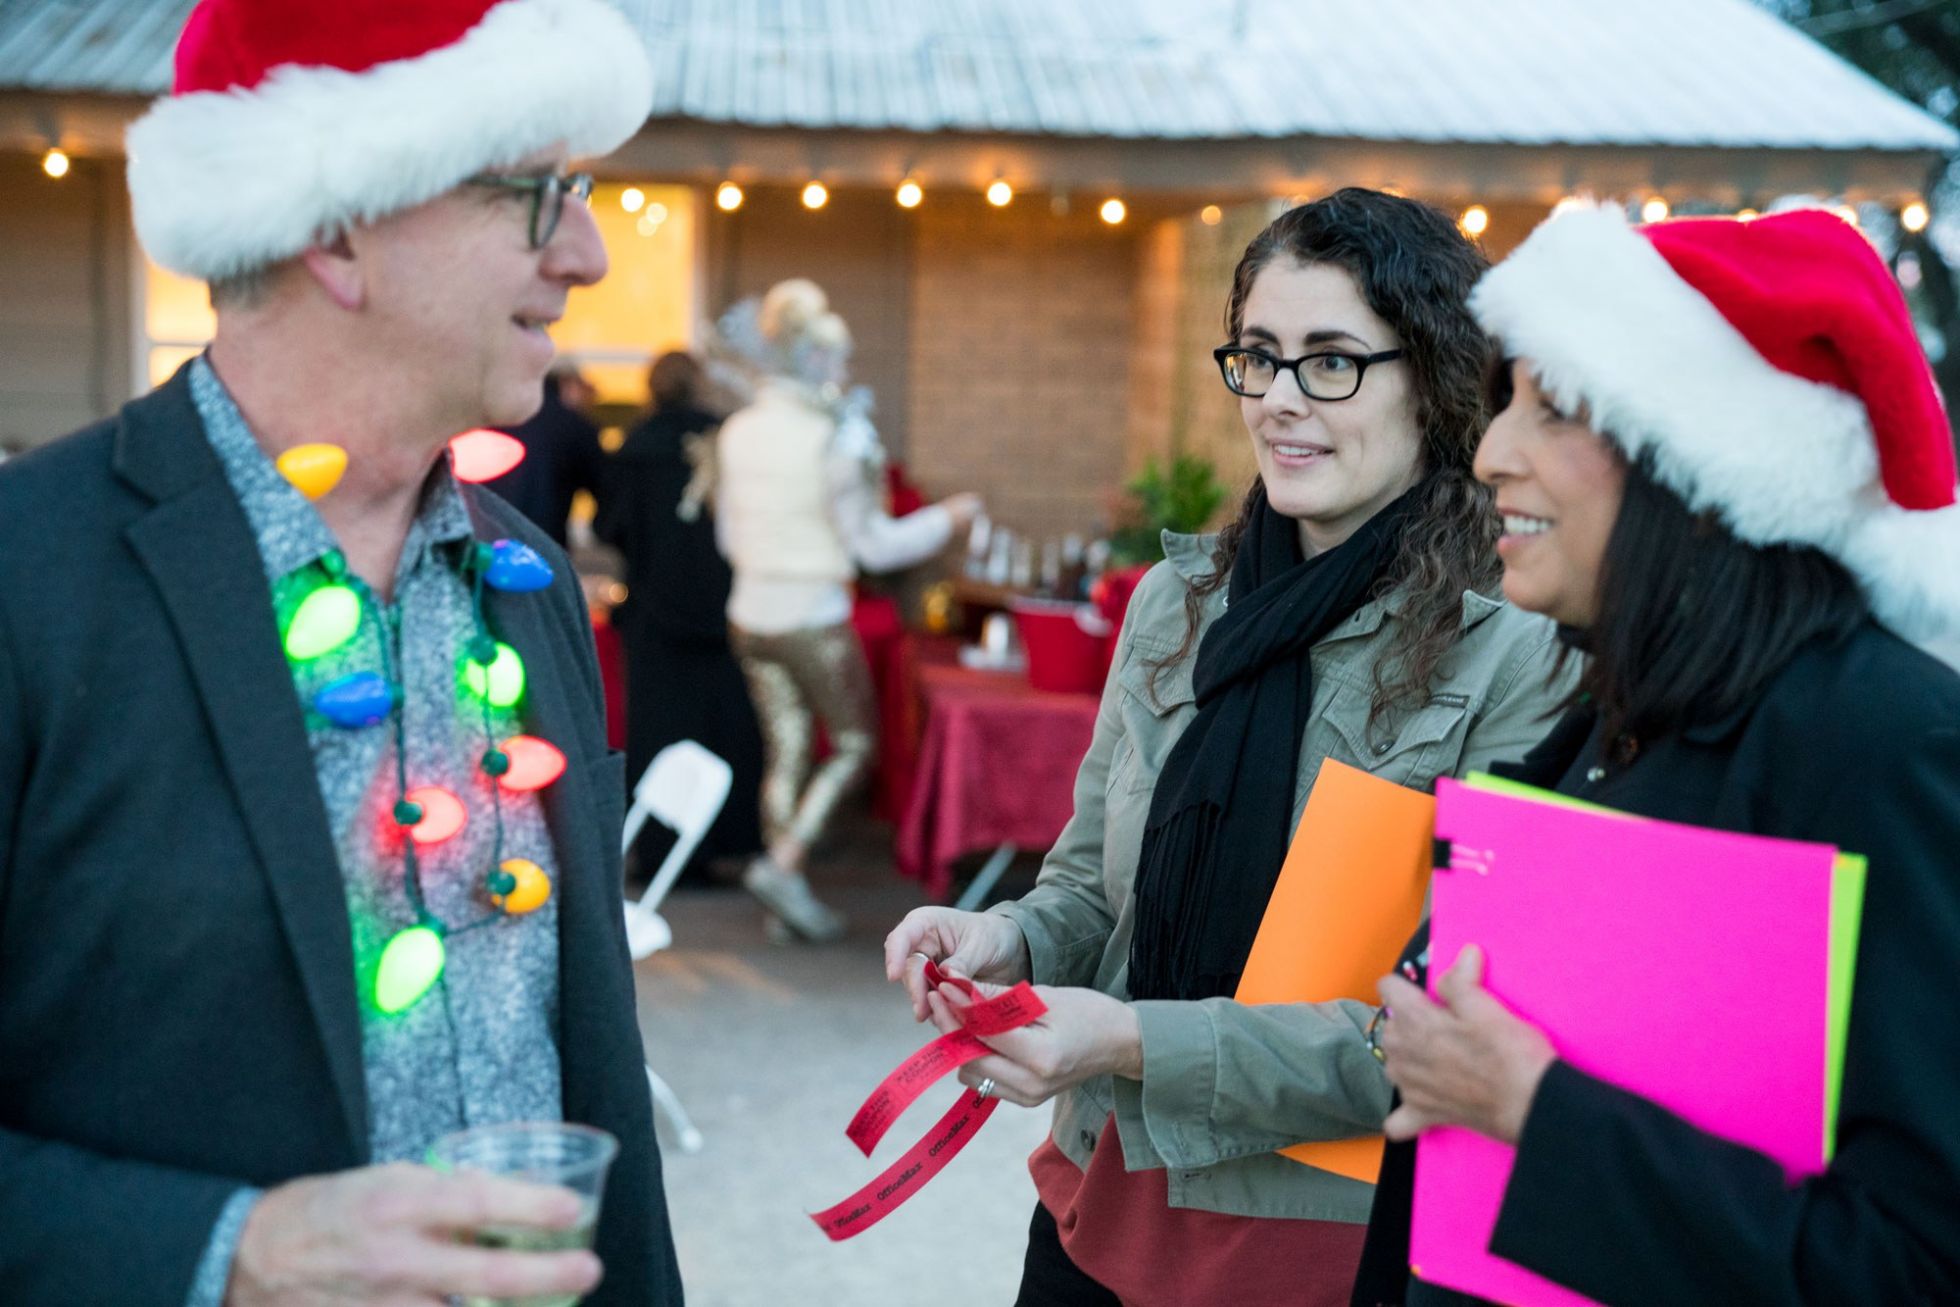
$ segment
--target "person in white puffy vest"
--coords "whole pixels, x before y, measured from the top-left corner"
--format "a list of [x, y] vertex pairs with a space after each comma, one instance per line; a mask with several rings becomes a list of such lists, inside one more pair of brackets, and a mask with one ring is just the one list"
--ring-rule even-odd
[[[728, 607], [731, 640], [754, 700], [767, 751], [760, 801], [768, 848], [746, 868], [742, 883], [796, 934], [814, 941], [834, 940], [845, 933], [844, 917], [815, 896], [803, 872], [809, 850], [824, 834], [840, 801], [868, 772], [875, 753], [876, 713], [865, 656], [850, 622], [851, 586], [859, 570], [886, 573], [936, 555], [982, 511], [978, 496], [962, 493], [896, 519], [884, 512], [884, 453], [869, 419], [869, 391], [844, 388], [852, 336], [819, 286], [794, 278], [731, 310], [719, 325], [718, 350], [756, 377], [752, 401], [725, 421], [717, 442], [716, 531], [734, 576]], [[832, 752], [811, 769], [816, 722], [823, 723]]]

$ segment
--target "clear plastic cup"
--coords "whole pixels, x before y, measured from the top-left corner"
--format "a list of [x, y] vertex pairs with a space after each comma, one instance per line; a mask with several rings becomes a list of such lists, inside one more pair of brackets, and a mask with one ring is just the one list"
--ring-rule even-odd
[[[593, 1247], [606, 1173], [618, 1150], [617, 1139], [603, 1130], [573, 1123], [535, 1122], [473, 1128], [443, 1136], [429, 1148], [429, 1165], [446, 1172], [475, 1170], [524, 1181], [566, 1187], [580, 1196], [581, 1210], [578, 1220], [569, 1228], [554, 1230], [535, 1227], [483, 1227], [474, 1232], [474, 1241], [481, 1246], [524, 1251], [555, 1251]], [[465, 1307], [574, 1307], [580, 1296], [555, 1294], [512, 1298], [462, 1297]]]

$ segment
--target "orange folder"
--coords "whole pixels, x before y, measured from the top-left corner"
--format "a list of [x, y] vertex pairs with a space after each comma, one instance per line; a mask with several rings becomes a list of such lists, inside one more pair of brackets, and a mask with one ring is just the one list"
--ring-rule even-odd
[[[1377, 980], [1392, 970], [1421, 920], [1431, 871], [1435, 804], [1433, 797], [1375, 777], [1329, 758], [1322, 765], [1262, 920], [1235, 998], [1244, 1003], [1314, 1002], [1345, 998], [1377, 1003]], [[1280, 1151], [1293, 1160], [1373, 1184], [1379, 1175], [1384, 1140], [1378, 1136], [1300, 1143]]]

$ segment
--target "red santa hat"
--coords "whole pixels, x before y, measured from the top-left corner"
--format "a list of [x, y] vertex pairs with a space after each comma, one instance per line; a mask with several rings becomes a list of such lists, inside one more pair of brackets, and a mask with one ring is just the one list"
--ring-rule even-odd
[[1690, 218], [1632, 227], [1616, 209], [1577, 207], [1548, 220], [1474, 288], [1472, 309], [1509, 355], [1529, 360], [1541, 387], [1563, 408], [1579, 411], [1632, 455], [1649, 454], [1659, 478], [1698, 511], [1713, 509], [1744, 542], [1813, 545], [1839, 560], [1860, 580], [1879, 619], [1911, 639], [1960, 631], [1960, 523], [1953, 438], [1943, 403], [1896, 282], [1865, 236], [1831, 212], [1802, 209], [1754, 219]]
[[153, 260], [186, 276], [217, 280], [291, 257], [343, 224], [374, 219], [430, 200], [478, 171], [510, 164], [560, 142], [578, 157], [608, 154], [643, 124], [651, 103], [651, 76], [642, 36], [603, 0], [199, 0], [178, 41], [173, 89], [128, 130], [129, 181], [137, 233]]

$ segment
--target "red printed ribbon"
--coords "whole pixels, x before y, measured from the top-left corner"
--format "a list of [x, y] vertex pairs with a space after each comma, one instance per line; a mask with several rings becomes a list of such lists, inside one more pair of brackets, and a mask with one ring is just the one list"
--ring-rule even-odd
[[[977, 1036], [996, 1034], [1028, 1024], [1047, 1010], [1030, 985], [1024, 982], [995, 997], [976, 1002], [965, 1010], [965, 1029], [941, 1036], [908, 1058], [879, 1084], [854, 1116], [845, 1134], [868, 1156], [898, 1116], [940, 1077], [989, 1051]], [[968, 1091], [910, 1150], [865, 1187], [833, 1207], [811, 1215], [831, 1240], [840, 1241], [871, 1227], [914, 1195], [964, 1148], [999, 1103]], [[979, 991], [970, 981], [945, 975], [930, 960], [923, 975], [929, 987], [950, 983], [972, 997]]]

